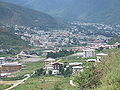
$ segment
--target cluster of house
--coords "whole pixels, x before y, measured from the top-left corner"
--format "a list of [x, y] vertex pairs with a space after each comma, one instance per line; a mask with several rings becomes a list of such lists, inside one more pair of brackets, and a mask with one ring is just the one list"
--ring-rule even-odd
[[105, 49], [119, 48], [120, 44], [120, 43], [116, 43], [112, 45], [111, 45], [104, 43], [88, 43], [88, 46], [74, 47], [71, 49], [74, 51], [82, 51], [88, 48], [93, 49], [99, 49], [101, 47]]
[[83, 57], [86, 58], [90, 58], [94, 57], [96, 59], [87, 59], [88, 62], [100, 62], [103, 58], [103, 57], [108, 55], [109, 54], [101, 53], [96, 54], [96, 53], [95, 49], [86, 49], [88, 50], [84, 50], [83, 53]]
[[[95, 49], [86, 49], [85, 51], [84, 49], [81, 55], [83, 58], [86, 58], [86, 61], [89, 62], [101, 62], [102, 59], [103, 61], [104, 56], [107, 56], [109, 54], [101, 53], [96, 54], [96, 53]], [[59, 62], [59, 59], [57, 62], [56, 60], [52, 58], [47, 58], [49, 59], [44, 60], [45, 64], [45, 66], [44, 70], [45, 68], [47, 75], [51, 69], [53, 75], [58, 75], [61, 73], [59, 71], [61, 67], [64, 67], [64, 63]], [[72, 73], [73, 75], [78, 74], [78, 73], [83, 71], [84, 66], [83, 63], [79, 62], [72, 62], [74, 63], [69, 63], [66, 67], [66, 68], [63, 69], [66, 70], [67, 66], [68, 67], [72, 67]]]
[[0, 77], [1, 77], [7, 76], [14, 72], [18, 71], [22, 69], [22, 64], [17, 62], [6, 62], [5, 57], [0, 57]]
[[65, 71], [67, 67], [72, 67], [72, 75], [78, 74], [78, 73], [83, 71], [83, 63], [79, 62], [70, 63], [64, 68], [64, 63], [62, 63], [58, 61], [56, 61], [56, 60], [52, 58], [47, 58], [49, 59], [44, 60], [45, 64], [45, 68], [44, 69], [46, 70], [46, 74], [48, 74], [50, 70], [52, 71], [52, 75], [59, 75], [60, 73], [60, 71], [59, 71], [62, 66], [64, 69]]
[[[50, 48], [52, 48], [62, 46], [71, 45], [75, 46], [73, 45], [85, 44], [91, 42], [95, 43], [96, 42], [100, 42], [104, 43], [102, 42], [107, 41], [112, 38], [110, 37], [108, 37], [103, 34], [98, 35], [98, 34], [96, 35], [96, 33], [93, 31], [95, 30], [90, 30], [90, 29], [85, 27], [90, 26], [92, 26], [97, 29], [98, 29], [99, 32], [99, 28], [106, 29], [103, 31], [110, 32], [110, 27], [105, 25], [100, 25], [93, 23], [85, 23], [75, 22], [71, 22], [73, 23], [69, 24], [70, 26], [66, 28], [62, 28], [61, 30], [61, 28], [53, 30], [45, 31], [47, 30], [41, 30], [41, 28], [35, 27], [28, 27], [15, 25], [15, 32], [16, 30], [15, 34], [19, 36], [21, 36], [22, 39], [29, 42], [30, 44], [31, 45], [39, 47]], [[85, 28], [85, 31], [84, 29], [78, 30], [80, 29], [76, 26], [78, 26], [82, 27], [81, 26]], [[92, 35], [87, 32], [94, 33], [94, 35]], [[113, 35], [113, 31], [116, 31], [116, 30], [112, 30], [112, 33]], [[114, 33], [118, 35], [118, 30], [117, 33], [115, 32]], [[109, 29], [107, 28], [109, 27]]]

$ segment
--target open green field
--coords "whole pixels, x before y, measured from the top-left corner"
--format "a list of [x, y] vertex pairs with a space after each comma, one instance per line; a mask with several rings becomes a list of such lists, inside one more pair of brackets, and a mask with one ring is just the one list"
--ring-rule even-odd
[[12, 85], [0, 85], [0, 90], [3, 90], [10, 87]]
[[69, 84], [70, 78], [66, 78], [59, 76], [45, 76], [47, 77], [44, 76], [42, 77], [33, 77], [28, 80], [22, 85], [19, 86], [14, 89], [15, 90], [55, 90], [55, 86], [62, 89], [59, 90], [66, 90], [64, 89], [69, 90], [78, 90], [74, 87], [69, 85], [71, 84]]
[[[120, 90], [120, 50], [118, 49], [111, 49], [109, 50], [105, 50], [102, 52], [110, 54], [106, 57], [105, 57], [103, 62], [96, 64], [97, 66], [96, 65], [97, 70], [102, 70], [102, 75], [100, 79], [100, 82], [101, 84], [92, 88], [88, 88], [84, 90]], [[14, 90], [79, 90], [77, 85], [76, 87], [70, 85], [70, 80], [71, 80], [75, 77], [67, 77], [67, 78], [60, 76], [39, 76], [37, 77], [32, 77], [30, 78], [21, 85], [17, 86]], [[26, 69], [22, 70], [19, 72], [15, 73], [15, 75], [19, 76], [27, 74], [31, 74], [32, 73], [37, 69], [39, 69], [39, 68], [44, 66], [44, 62], [40, 61], [41, 62], [32, 63], [24, 64], [27, 65]], [[82, 60], [82, 58], [75, 56], [70, 56], [62, 58], [61, 62], [84, 62], [84, 60]], [[5, 85], [6, 86], [2, 86], [1, 85], [0, 90], [4, 90], [2, 89], [9, 87]], [[74, 82], [75, 84], [77, 83], [75, 82]]]

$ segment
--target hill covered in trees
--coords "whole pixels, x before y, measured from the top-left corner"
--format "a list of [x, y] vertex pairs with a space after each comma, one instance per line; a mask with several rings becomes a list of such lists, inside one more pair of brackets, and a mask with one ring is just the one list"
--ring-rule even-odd
[[52, 27], [57, 25], [58, 24], [56, 20], [54, 18], [47, 14], [33, 10], [34, 9], [29, 9], [24, 7], [15, 5], [13, 4], [2, 2], [0, 2], [0, 14], [1, 12], [0, 17], [0, 23], [5, 24], [14, 25], [18, 24], [16, 25], [31, 26], [39, 26], [43, 27], [48, 26]]

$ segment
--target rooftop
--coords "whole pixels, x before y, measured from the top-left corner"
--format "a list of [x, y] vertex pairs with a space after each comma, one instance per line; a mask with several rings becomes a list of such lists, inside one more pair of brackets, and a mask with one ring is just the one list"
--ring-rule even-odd
[[60, 65], [64, 64], [59, 62], [56, 62], [52, 63], [52, 65], [57, 64], [62, 64]]
[[86, 61], [91, 62], [96, 62], [98, 60], [94, 59], [89, 59]]
[[69, 63], [69, 65], [72, 65], [70, 66], [75, 65], [82, 65], [84, 63], [79, 62], [75, 62], [73, 63]]
[[54, 61], [56, 60], [52, 58], [47, 58], [49, 59], [44, 60], [45, 62]]
[[0, 57], [0, 60], [4, 60], [6, 58], [4, 57]]
[[85, 49], [87, 50], [82, 50], [85, 51], [96, 51], [93, 49]]
[[99, 53], [95, 55], [99, 56], [107, 56], [109, 54], [101, 53]]
[[71, 68], [75, 69], [80, 69], [84, 67], [81, 66], [75, 66]]
[[13, 66], [22, 65], [22, 64], [17, 62], [14, 62], [10, 63], [5, 63], [1, 65], [3, 66]]

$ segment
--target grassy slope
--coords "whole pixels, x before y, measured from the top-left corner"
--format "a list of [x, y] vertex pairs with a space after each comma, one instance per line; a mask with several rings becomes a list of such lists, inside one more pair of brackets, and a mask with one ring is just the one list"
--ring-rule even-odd
[[108, 52], [111, 54], [107, 57], [105, 62], [101, 64], [101, 67], [98, 67], [103, 69], [103, 71], [105, 71], [102, 78], [101, 79], [102, 85], [101, 83], [100, 87], [96, 88], [96, 90], [120, 90], [120, 50], [109, 50]]
[[0, 85], [0, 90], [3, 90], [10, 87], [12, 85]]

